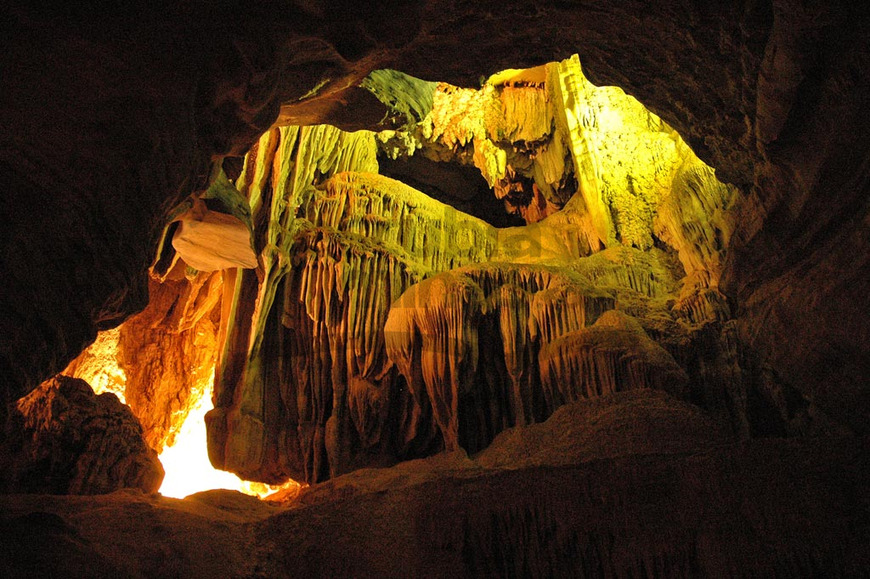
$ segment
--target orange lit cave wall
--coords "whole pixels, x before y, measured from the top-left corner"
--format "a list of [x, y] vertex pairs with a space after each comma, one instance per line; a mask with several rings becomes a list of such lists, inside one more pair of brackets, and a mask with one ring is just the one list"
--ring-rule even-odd
[[[215, 168], [211, 186], [175, 211], [152, 271], [150, 306], [84, 352], [67, 372], [122, 391], [155, 450], [170, 443], [182, 420], [214, 378], [214, 408], [206, 417], [210, 462], [246, 479], [278, 484], [289, 478], [314, 483], [363, 467], [383, 466], [452, 449], [482, 450], [505, 428], [541, 422], [566, 403], [622, 390], [653, 388], [700, 405], [727, 431], [744, 438], [752, 432], [749, 386], [729, 302], [718, 290], [738, 192], [720, 182], [670, 127], [618, 88], [592, 86], [575, 58], [537, 68], [499, 72], [476, 90], [420, 81], [393, 71], [375, 71], [362, 84], [393, 111], [388, 130], [347, 133], [330, 126], [276, 126], [262, 136], [245, 157], [239, 174]], [[773, 401], [765, 401], [784, 429], [806, 426]], [[439, 188], [440, 167], [462, 167], [463, 182]], [[114, 349], [111, 364], [100, 352]], [[87, 372], [100, 365], [102, 378]]]
[[129, 319], [117, 329], [101, 333], [96, 343], [82, 353], [62, 374], [86, 379], [99, 392], [113, 392], [128, 405], [142, 424], [145, 441], [158, 452], [173, 444], [176, 433], [190, 409], [210, 386], [217, 353], [217, 336], [221, 287], [221, 273], [200, 272], [187, 279], [150, 280], [149, 289], [150, 300], [147, 308]]

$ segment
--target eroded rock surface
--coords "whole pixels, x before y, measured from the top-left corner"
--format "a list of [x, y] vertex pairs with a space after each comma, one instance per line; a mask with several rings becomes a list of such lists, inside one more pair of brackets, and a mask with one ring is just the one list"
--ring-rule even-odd
[[[388, 469], [364, 469], [313, 487], [290, 505], [272, 506], [223, 490], [175, 500], [126, 491], [99, 497], [0, 496], [0, 529], [13, 531], [0, 534], [0, 570], [9, 576], [28, 571], [88, 576], [105, 572], [134, 577], [178, 574], [188, 577], [238, 576], [311, 577], [357, 576], [424, 577], [649, 575], [687, 577], [740, 574], [861, 576], [870, 558], [870, 534], [863, 501], [869, 470], [866, 439], [755, 440], [735, 446], [719, 435], [699, 411], [660, 392], [636, 391], [565, 406], [547, 422], [503, 433], [489, 450], [471, 459], [461, 451], [404, 463]], [[39, 550], [31, 549], [35, 539], [46, 540]]]
[[[332, 127], [283, 127], [265, 133], [248, 155], [236, 184], [249, 203], [259, 264], [256, 271], [236, 271], [226, 274], [215, 409], [208, 416], [210, 458], [216, 465], [248, 477], [274, 482], [287, 476], [315, 482], [358, 468], [425, 456], [441, 449], [481, 450], [504, 428], [542, 421], [565, 402], [636, 388], [657, 388], [688, 397], [688, 375], [655, 340], [682, 338], [711, 321], [728, 321], [732, 313], [718, 289], [736, 190], [719, 182], [669, 126], [619, 89], [591, 85], [575, 58], [527, 70], [511, 70], [491, 77], [480, 91], [429, 83], [390, 70], [373, 75], [365, 82], [405, 125], [383, 133], [346, 133]], [[499, 229], [379, 174], [378, 156], [421, 158], [475, 166], [494, 194], [526, 219], [527, 226]], [[746, 407], [734, 416], [717, 416], [723, 424], [745, 421]], [[605, 311], [624, 310], [588, 329]], [[395, 93], [381, 80], [396, 79]]]
[[2, 490], [7, 493], [102, 494], [125, 488], [136, 488], [146, 492], [156, 492], [162, 481], [164, 472], [155, 452], [147, 445], [142, 435], [142, 428], [131, 412], [111, 393], [95, 395], [88, 384], [80, 379], [58, 376], [17, 402], [10, 412], [0, 453]]
[[222, 288], [221, 273], [195, 273], [188, 280], [185, 276], [186, 265], [182, 262], [175, 267], [162, 282], [152, 279], [149, 285], [150, 300], [147, 308], [129, 319], [118, 329], [108, 334], [104, 334], [65, 369], [62, 374], [87, 380], [97, 392], [114, 392], [128, 406], [142, 425], [146, 441], [158, 453], [174, 442], [175, 436], [190, 410], [210, 386], [218, 351], [218, 329]]

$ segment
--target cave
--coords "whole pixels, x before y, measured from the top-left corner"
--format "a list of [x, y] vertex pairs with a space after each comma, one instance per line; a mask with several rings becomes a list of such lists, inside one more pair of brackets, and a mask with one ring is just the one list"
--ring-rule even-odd
[[7, 217], [2, 236], [0, 384], [0, 573], [5, 577], [546, 577], [865, 576], [870, 566], [870, 328], [865, 303], [870, 290], [870, 21], [866, 8], [845, 2], [817, 6], [791, 0], [732, 3], [616, 4], [379, 0], [366, 7], [324, 0], [248, 5], [194, 1], [38, 8], [17, 1], [5, 8], [0, 163]]

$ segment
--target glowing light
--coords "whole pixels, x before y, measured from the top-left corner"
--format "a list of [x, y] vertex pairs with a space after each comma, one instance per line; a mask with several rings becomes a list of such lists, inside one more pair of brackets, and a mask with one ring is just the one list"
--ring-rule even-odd
[[174, 444], [165, 448], [159, 457], [166, 474], [159, 492], [166, 497], [182, 498], [198, 492], [214, 489], [225, 489], [234, 490], [254, 496], [265, 498], [280, 491], [285, 498], [292, 498], [300, 487], [299, 483], [291, 480], [282, 485], [270, 485], [242, 480], [235, 474], [215, 469], [208, 460], [205, 415], [213, 406], [212, 401], [213, 380], [210, 380], [177, 433]]
[[166, 474], [159, 492], [165, 496], [181, 498], [200, 491], [212, 489], [220, 489], [243, 490], [243, 481], [237, 476], [231, 473], [215, 469], [208, 460], [207, 449], [205, 415], [212, 407], [211, 398], [213, 384], [210, 382], [178, 431], [173, 445], [165, 448], [159, 457]]
[[99, 332], [94, 343], [69, 365], [61, 374], [82, 379], [89, 383], [96, 394], [108, 392], [114, 393], [122, 403], [126, 404], [125, 393], [127, 377], [125, 371], [118, 366], [117, 356], [120, 327], [109, 330]]

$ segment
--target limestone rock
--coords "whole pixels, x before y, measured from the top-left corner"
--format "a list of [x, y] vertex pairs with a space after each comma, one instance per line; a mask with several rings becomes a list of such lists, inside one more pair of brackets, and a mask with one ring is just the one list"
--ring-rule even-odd
[[[338, 9], [318, 0], [281, 6], [224, 3], [202, 15], [199, 4], [40, 7], [13, 0], [2, 21], [0, 116], [0, 170], [7, 221], [0, 237], [0, 385], [3, 402], [13, 402], [59, 370], [96, 336], [146, 306], [146, 270], [171, 209], [204, 186], [212, 158], [244, 152], [284, 109], [286, 119], [304, 107], [308, 124], [348, 115], [340, 101], [373, 69], [388, 67], [466, 88], [508, 66], [531, 67], [579, 53], [592, 83], [623, 87], [683, 135], [697, 156], [715, 167], [720, 180], [742, 187], [732, 228], [698, 222], [698, 232], [669, 228], [687, 247], [728, 237], [727, 255], [689, 251], [703, 263], [725, 260], [721, 277], [698, 302], [682, 300], [687, 324], [724, 331], [708, 340], [699, 333], [690, 348], [713, 348], [684, 357], [668, 347], [692, 377], [718, 374], [712, 366], [752, 357], [765, 376], [754, 384], [775, 402], [776, 420], [800, 428], [801, 416], [825, 414], [854, 432], [867, 433], [870, 324], [864, 310], [870, 293], [866, 150], [870, 149], [870, 37], [865, 3], [847, 2], [620, 3], [430, 2], [397, 10], [393, 2], [376, 2], [373, 11]], [[118, 553], [139, 555], [132, 564], [104, 565], [92, 548], [96, 569], [146, 575], [214, 575], [215, 551], [241, 570], [235, 574], [412, 575], [549, 574], [576, 567], [590, 574], [861, 575], [867, 567], [866, 439], [750, 442], [740, 448], [659, 463], [652, 457], [586, 464], [582, 468], [511, 473], [471, 483], [439, 481], [402, 494], [333, 503], [309, 519], [302, 509], [263, 526], [259, 542], [243, 534], [244, 554], [217, 540], [211, 552], [179, 532], [154, 557], [153, 536], [165, 537], [166, 522], [144, 501], [122, 511], [121, 521], [151, 521], [146, 533], [133, 538], [108, 528], [90, 503], [79, 503], [78, 520], [49, 518], [50, 537], [90, 543], [101, 532]], [[270, 237], [261, 226], [254, 248], [267, 254], [260, 272], [233, 273], [224, 310], [265, 323], [271, 297], [264, 291], [258, 310], [241, 305], [258, 297], [257, 274], [269, 289], [292, 253], [275, 241], [296, 239], [295, 208]], [[266, 367], [271, 359], [246, 350], [265, 330], [232, 324], [227, 331], [227, 351], [245, 352], [227, 361], [222, 371], [238, 377], [240, 366]], [[363, 420], [381, 399], [368, 383], [354, 382], [355, 420]], [[504, 188], [534, 201], [532, 220], [550, 211], [528, 179], [515, 179]], [[24, 541], [9, 528], [39, 533], [39, 516], [16, 520], [0, 536], [16, 546], [59, 541]], [[724, 317], [716, 291], [727, 297], [732, 322], [706, 322], [710, 313]], [[641, 321], [646, 331], [680, 327], [662, 318]], [[85, 520], [94, 531], [80, 541], [67, 530]], [[224, 407], [243, 397], [233, 384], [221, 394]], [[41, 497], [33, 510], [45, 513], [59, 504]], [[722, 385], [737, 384], [737, 371], [723, 374]], [[498, 154], [482, 145], [480, 156], [498, 161]], [[662, 311], [637, 300], [633, 310]], [[591, 216], [588, 230], [599, 236]]]
[[404, 377], [414, 398], [427, 400], [433, 410], [433, 418], [448, 450], [464, 447], [471, 452], [483, 448], [502, 428], [543, 419], [555, 408], [540, 404], [540, 381], [536, 360], [538, 351], [561, 336], [592, 323], [605, 311], [613, 307], [612, 297], [585, 284], [583, 279], [553, 268], [504, 264], [488, 264], [457, 269], [434, 276], [409, 289], [392, 307], [384, 329], [387, 353]]
[[591, 327], [568, 332], [543, 345], [539, 353], [544, 403], [550, 412], [567, 402], [610, 394], [618, 391], [645, 388], [665, 390], [677, 396], [684, 396], [688, 378], [670, 354], [647, 336], [637, 321], [619, 312], [611, 311], [603, 314]]
[[485, 468], [498, 467], [512, 469], [538, 465], [578, 464], [591, 460], [629, 456], [694, 452], [727, 444], [732, 439], [697, 407], [674, 398], [664, 392], [646, 389], [625, 392], [569, 403], [559, 408], [543, 423], [508, 429], [497, 436], [490, 446], [474, 457], [475, 464]]
[[198, 273], [187, 279], [184, 275], [185, 264], [179, 262], [163, 282], [151, 279], [149, 305], [145, 310], [130, 318], [116, 330], [101, 333], [97, 341], [70, 364], [62, 373], [67, 376], [85, 379], [97, 393], [113, 392], [130, 408], [142, 426], [145, 440], [158, 454], [166, 446], [171, 445], [187, 414], [211, 382], [218, 349], [217, 339], [222, 283], [221, 274]]
[[127, 380], [125, 391], [126, 402], [142, 424], [148, 444], [160, 453], [165, 445], [172, 445], [176, 434], [191, 408], [198, 400], [212, 379], [216, 356], [219, 306], [221, 295], [221, 278], [219, 273], [214, 274], [200, 273], [191, 280], [184, 279], [160, 283], [152, 280], [150, 285], [151, 297], [148, 308], [128, 320], [121, 326], [117, 355], [118, 365], [124, 370]]
[[66, 494], [101, 494], [128, 487], [141, 489], [145, 492], [156, 492], [165, 474], [156, 454], [144, 441], [141, 427], [131, 412], [112, 394], [95, 395], [88, 384], [78, 379], [58, 376], [17, 402], [5, 427], [6, 434], [0, 458], [3, 464], [2, 487], [4, 492]]
[[706, 320], [724, 320], [731, 317], [725, 298], [718, 289], [734, 224], [733, 208], [739, 199], [736, 189], [717, 180], [712, 169], [699, 161], [696, 156], [682, 145], [680, 149], [681, 161], [676, 169], [671, 189], [662, 200], [654, 221], [654, 230], [659, 237], [677, 249], [686, 277], [680, 295], [678, 308], [686, 313], [686, 317], [697, 323]]
[[205, 211], [204, 214], [189, 218], [181, 218], [172, 238], [172, 246], [190, 267], [207, 272], [233, 267], [254, 268], [257, 264], [250, 242], [250, 230], [236, 218], [216, 211]]
[[[407, 187], [386, 186], [389, 180], [362, 175], [328, 178], [347, 171], [377, 171], [372, 133], [348, 134], [328, 126], [281, 129], [265, 134], [250, 155], [238, 183], [250, 202], [262, 264], [255, 275], [244, 271], [229, 273], [225, 282], [221, 335], [225, 340], [216, 375], [215, 409], [207, 415], [210, 457], [214, 465], [260, 480], [281, 481], [290, 476], [298, 480], [317, 481], [362, 462], [391, 460], [390, 436], [377, 436], [391, 403], [379, 391], [389, 387], [391, 379], [380, 351], [380, 328], [390, 302], [431, 267], [454, 257], [434, 243], [421, 243], [441, 228], [427, 225], [427, 219], [457, 214], [441, 203], [413, 203]], [[350, 392], [355, 411], [349, 412], [348, 385], [356, 385]], [[371, 401], [375, 411], [359, 406], [358, 401]], [[359, 180], [358, 190], [348, 186]]]
[[[287, 577], [307, 576], [456, 577], [507, 576], [513, 573], [549, 576], [577, 570], [577, 574], [624, 576], [643, 573], [678, 576], [754, 573], [811, 576], [815, 574], [861, 576], [870, 552], [863, 499], [869, 471], [866, 439], [757, 440], [737, 445], [719, 445], [701, 433], [693, 446], [692, 426], [701, 424], [690, 411], [684, 424], [689, 426], [684, 445], [665, 445], [660, 453], [593, 459], [577, 464], [531, 464], [518, 469], [483, 468], [457, 453], [382, 469], [366, 469], [311, 488], [296, 504], [281, 508], [221, 490], [179, 501], [128, 490], [95, 497], [0, 496], [0, 570], [7, 576], [34, 574], [161, 576], [174, 575], [205, 579], [217, 575]], [[643, 423], [620, 422], [614, 415], [601, 423], [618, 426], [611, 438], [652, 450], [657, 445], [656, 426], [647, 440]], [[680, 406], [653, 398], [646, 403], [627, 397], [621, 405], [638, 418], [646, 406], [651, 417], [668, 417], [661, 425], [667, 430]], [[559, 437], [567, 442], [580, 428]], [[585, 447], [597, 453], [598, 444]]]

